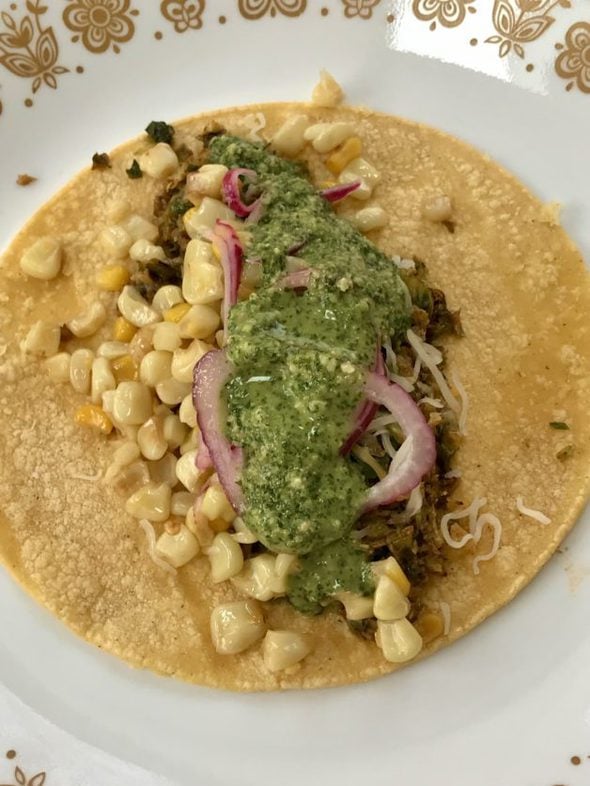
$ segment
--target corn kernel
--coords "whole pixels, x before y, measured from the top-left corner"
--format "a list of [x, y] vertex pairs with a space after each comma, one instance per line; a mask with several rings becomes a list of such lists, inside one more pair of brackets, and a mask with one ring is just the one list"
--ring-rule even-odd
[[172, 354], [171, 369], [171, 375], [176, 381], [186, 383], [192, 383], [194, 368], [196, 364], [212, 347], [205, 342], [195, 338], [186, 349], [178, 349]]
[[360, 186], [350, 194], [351, 198], [365, 201], [369, 199], [381, 176], [378, 170], [371, 164], [360, 156], [350, 162], [341, 172], [339, 178], [339, 182], [344, 184], [355, 181], [360, 181]]
[[208, 196], [212, 198], [220, 198], [223, 179], [229, 169], [226, 166], [217, 164], [204, 164], [198, 171], [191, 174], [188, 180], [188, 190], [193, 194], [197, 194], [201, 196]]
[[425, 612], [420, 615], [416, 621], [415, 626], [425, 643], [432, 641], [442, 635], [444, 629], [444, 625], [443, 621], [439, 615], [433, 612]]
[[176, 475], [176, 465], [178, 460], [174, 454], [167, 452], [163, 457], [158, 460], [148, 462], [150, 474], [152, 481], [156, 483], [165, 483], [173, 489], [178, 483]]
[[361, 209], [349, 218], [350, 222], [358, 229], [362, 232], [368, 232], [372, 230], [384, 227], [388, 222], [388, 214], [381, 206], [375, 205]]
[[122, 316], [138, 328], [151, 325], [160, 321], [160, 316], [156, 310], [151, 307], [135, 287], [130, 285], [126, 285], [121, 292], [117, 300], [117, 306]]
[[157, 311], [161, 313], [171, 308], [176, 305], [184, 302], [181, 287], [174, 285], [166, 285], [159, 288], [156, 292], [152, 300], [152, 307]]
[[95, 301], [88, 307], [86, 311], [78, 315], [66, 323], [68, 328], [74, 336], [81, 338], [85, 338], [90, 336], [97, 332], [99, 328], [103, 325], [106, 319], [106, 310], [102, 303]]
[[126, 355], [115, 359], [111, 363], [112, 371], [118, 384], [125, 381], [136, 381], [138, 378], [138, 366], [130, 355]]
[[204, 339], [212, 335], [219, 328], [221, 320], [218, 310], [215, 309], [208, 305], [193, 305], [185, 314], [178, 324], [179, 334], [181, 338], [185, 338]]
[[174, 173], [179, 165], [178, 157], [170, 145], [164, 142], [160, 142], [150, 149], [140, 157], [139, 162], [142, 171], [149, 176], [155, 178], [160, 178], [167, 177]]
[[127, 513], [135, 518], [141, 519], [146, 517], [149, 521], [156, 522], [164, 522], [169, 518], [170, 510], [171, 491], [169, 486], [165, 484], [156, 485], [158, 484], [151, 482], [141, 488], [129, 497], [126, 503], [125, 508]]
[[131, 240], [127, 247], [126, 254], [134, 242], [140, 239], [145, 239], [151, 242], [155, 242], [158, 236], [158, 228], [145, 218], [137, 214], [132, 214], [122, 222], [121, 226], [126, 232]]
[[139, 372], [140, 380], [145, 384], [155, 388], [161, 382], [170, 378], [171, 374], [172, 353], [163, 351], [152, 350], [145, 355], [141, 362]]
[[175, 406], [180, 404], [185, 397], [190, 394], [192, 387], [191, 382], [181, 382], [171, 377], [156, 384], [156, 392], [161, 402], [170, 406]]
[[119, 291], [129, 282], [130, 276], [129, 272], [123, 265], [111, 265], [104, 268], [100, 271], [97, 277], [97, 284], [100, 289], [113, 292]]
[[241, 571], [244, 561], [241, 546], [226, 532], [222, 532], [215, 535], [212, 545], [209, 548], [207, 554], [210, 562], [211, 572], [211, 578], [214, 583], [219, 583], [237, 575]]
[[108, 359], [103, 357], [99, 357], [94, 359], [92, 366], [91, 379], [91, 396], [93, 404], [98, 404], [102, 401], [102, 397], [105, 392], [115, 389], [117, 384]]
[[350, 162], [359, 157], [362, 151], [362, 141], [358, 136], [354, 136], [345, 141], [341, 147], [332, 153], [326, 161], [326, 166], [333, 175], [339, 175], [342, 171]]
[[351, 123], [341, 122], [335, 122], [333, 123], [320, 123], [308, 127], [304, 134], [305, 140], [311, 142], [315, 150], [320, 153], [326, 153], [331, 151], [337, 147], [354, 134], [354, 127]]
[[171, 322], [163, 322], [157, 324], [154, 329], [153, 336], [153, 345], [155, 350], [173, 352], [181, 346], [181, 339], [178, 324]]
[[163, 316], [165, 321], [175, 323], [179, 323], [182, 318], [187, 314], [191, 307], [188, 303], [180, 303], [165, 311], [164, 310]]
[[201, 512], [211, 521], [221, 518], [230, 523], [235, 519], [236, 514], [228, 500], [222, 487], [217, 484], [213, 484], [206, 491], [201, 504]]
[[311, 651], [310, 645], [306, 638], [295, 632], [284, 630], [267, 631], [263, 644], [263, 658], [265, 666], [272, 672], [277, 672], [291, 667], [303, 660]]
[[221, 654], [236, 654], [245, 650], [263, 637], [266, 630], [262, 613], [259, 606], [255, 601], [250, 600], [229, 603], [217, 606], [211, 616], [211, 637], [216, 651]]
[[113, 340], [127, 343], [130, 342], [137, 332], [137, 328], [122, 316], [116, 319], [113, 328]]
[[421, 636], [411, 623], [406, 619], [391, 621], [378, 621], [375, 639], [377, 644], [381, 649], [386, 660], [395, 663], [404, 663], [414, 658], [421, 651], [423, 644]]
[[96, 429], [106, 435], [110, 434], [113, 428], [113, 424], [108, 416], [101, 407], [93, 404], [87, 404], [78, 408], [75, 414], [75, 421], [80, 425]]
[[313, 105], [324, 107], [332, 108], [337, 106], [342, 100], [344, 96], [342, 88], [334, 78], [327, 70], [320, 69], [320, 79], [313, 89], [311, 101]]
[[397, 583], [387, 575], [381, 575], [378, 580], [375, 593], [373, 609], [375, 617], [379, 620], [389, 621], [401, 619], [407, 616], [410, 608], [409, 602]]
[[309, 123], [307, 116], [303, 115], [296, 115], [288, 118], [279, 128], [272, 138], [271, 143], [273, 149], [281, 155], [286, 156], [295, 156], [302, 151], [305, 144], [304, 133]]
[[73, 352], [70, 361], [70, 381], [72, 386], [76, 392], [86, 394], [90, 391], [91, 379], [91, 373], [94, 357], [92, 350], [82, 348]]
[[171, 533], [166, 531], [158, 538], [155, 549], [158, 554], [175, 568], [179, 568], [186, 564], [198, 554], [200, 549], [199, 543], [196, 538], [185, 525], [181, 525], [176, 533]]
[[60, 330], [59, 326], [41, 321], [37, 321], [30, 329], [22, 345], [25, 352], [36, 355], [46, 357], [51, 357], [57, 354], [60, 342]]
[[50, 280], [56, 278], [60, 271], [62, 262], [62, 248], [58, 241], [50, 237], [39, 238], [30, 248], [28, 248], [24, 253], [20, 260], [20, 266], [23, 272], [28, 276], [42, 280]]
[[369, 618], [373, 616], [373, 598], [370, 596], [364, 596], [349, 592], [343, 591], [334, 596], [343, 603], [347, 619], [352, 620], [361, 620]]
[[70, 381], [70, 362], [71, 358], [69, 353], [65, 352], [61, 352], [51, 357], [45, 362], [45, 366], [52, 381], [56, 383], [65, 383]]
[[140, 448], [142, 455], [147, 459], [153, 461], [157, 461], [163, 457], [167, 451], [168, 444], [163, 435], [163, 424], [160, 418], [156, 416], [152, 416], [140, 426], [137, 438], [137, 442]]
[[140, 238], [130, 247], [129, 255], [132, 260], [142, 263], [147, 263], [155, 259], [156, 260], [163, 261], [166, 259], [166, 255], [162, 247], [153, 244], [144, 238]]
[[110, 256], [119, 259], [124, 258], [128, 253], [130, 246], [132, 245], [133, 239], [127, 230], [123, 226], [117, 225], [105, 228], [101, 233], [100, 238], [103, 247]]
[[116, 422], [125, 425], [141, 425], [151, 416], [152, 410], [152, 397], [149, 388], [141, 382], [133, 381], [123, 381], [118, 385], [113, 402], [113, 415]]

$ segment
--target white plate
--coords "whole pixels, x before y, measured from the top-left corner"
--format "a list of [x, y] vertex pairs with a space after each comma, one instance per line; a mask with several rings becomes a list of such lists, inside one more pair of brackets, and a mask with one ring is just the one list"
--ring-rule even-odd
[[[0, 574], [0, 618], [4, 622], [0, 649], [0, 678], [6, 687], [41, 714], [84, 741], [183, 783], [298, 785], [303, 782], [357, 786], [362, 781], [421, 786], [434, 780], [459, 786], [546, 786], [587, 782], [590, 760], [575, 768], [568, 757], [589, 755], [590, 630], [587, 623], [590, 601], [590, 533], [581, 521], [565, 549], [513, 603], [463, 640], [422, 663], [368, 685], [304, 693], [240, 696], [209, 691], [135, 671], [79, 640], [21, 592], [5, 574]], [[177, 33], [156, 4], [130, 17], [127, 0], [110, 1], [136, 27], [132, 39], [101, 55], [85, 51], [83, 38], [72, 42], [57, 3], [39, 21], [53, 28], [59, 48], [57, 63], [71, 70], [57, 76], [58, 90], [42, 85], [29, 109], [24, 106], [33, 80], [2, 71], [0, 130], [0, 245], [4, 245], [28, 216], [98, 150], [105, 150], [141, 130], [153, 117], [171, 119], [218, 106], [265, 100], [307, 98], [321, 65], [332, 71], [345, 87], [350, 101], [414, 118], [449, 131], [482, 148], [524, 180], [541, 198], [563, 202], [563, 223], [590, 259], [590, 99], [576, 83], [565, 93], [563, 77], [553, 74], [551, 96], [540, 96], [452, 66], [392, 51], [387, 44], [385, 4], [374, 0], [331, 0], [327, 16], [314, 1], [295, 19], [280, 11], [306, 6], [302, 0], [241, 0], [242, 8], [267, 10], [259, 21], [244, 19], [235, 2], [209, 2], [202, 15], [203, 28]], [[33, 188], [16, 188], [13, 178], [22, 171], [41, 178]], [[20, 1], [15, 11], [2, 1], [0, 7], [20, 20], [26, 10]], [[99, 5], [103, 0], [67, 0], [69, 6]], [[508, 56], [505, 74], [524, 65]], [[68, 23], [78, 20], [82, 36], [86, 17], [71, 15]], [[170, 14], [181, 1], [160, 3]], [[551, 38], [544, 61], [556, 55]], [[432, 36], [449, 32], [440, 23]]]

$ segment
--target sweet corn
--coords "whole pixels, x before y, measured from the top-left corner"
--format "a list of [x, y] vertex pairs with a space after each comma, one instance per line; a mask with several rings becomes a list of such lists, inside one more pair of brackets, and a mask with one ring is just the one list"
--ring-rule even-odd
[[75, 422], [80, 425], [96, 429], [107, 436], [113, 430], [113, 424], [108, 416], [101, 407], [94, 404], [87, 404], [78, 408], [75, 413]]
[[423, 206], [423, 215], [426, 219], [435, 223], [445, 221], [450, 219], [452, 215], [452, 204], [450, 198], [442, 193], [426, 200]]
[[374, 616], [379, 620], [397, 620], [407, 616], [410, 609], [409, 602], [397, 584], [388, 575], [381, 575], [378, 580], [375, 592], [373, 607]]
[[158, 383], [170, 378], [171, 374], [172, 353], [164, 351], [152, 350], [145, 355], [140, 363], [139, 375], [140, 381], [151, 387], [155, 388]]
[[169, 144], [161, 142], [150, 148], [147, 152], [140, 156], [138, 162], [142, 171], [149, 176], [155, 178], [162, 178], [170, 176], [178, 169], [179, 163], [177, 155]]
[[162, 313], [176, 305], [184, 302], [181, 287], [174, 285], [166, 285], [159, 288], [154, 295], [152, 302], [152, 307], [159, 312]]
[[105, 481], [110, 484], [117, 493], [125, 496], [129, 496], [134, 494], [150, 482], [150, 476], [148, 468], [145, 462], [139, 460], [122, 467], [116, 466], [112, 472], [105, 473]]
[[194, 493], [198, 490], [199, 485], [203, 472], [196, 467], [196, 460], [197, 450], [192, 450], [187, 452], [177, 461], [176, 468], [176, 477], [189, 492]]
[[97, 276], [97, 284], [100, 289], [112, 292], [119, 291], [129, 282], [130, 276], [129, 272], [123, 265], [110, 265], [102, 269]]
[[126, 257], [133, 242], [131, 234], [121, 225], [115, 225], [106, 228], [101, 232], [100, 237], [101, 244], [108, 255], [116, 259], [121, 259]]
[[330, 73], [323, 69], [320, 70], [320, 80], [313, 89], [311, 100], [313, 105], [331, 108], [337, 106], [342, 100], [344, 96], [342, 88]]
[[[286, 594], [289, 575], [294, 571], [297, 564], [297, 556], [292, 554], [278, 554], [275, 559], [274, 570], [274, 577], [271, 584], [274, 594], [279, 595]], [[235, 529], [235, 521], [234, 526]]]
[[177, 324], [173, 322], [163, 322], [157, 324], [154, 329], [153, 336], [153, 345], [155, 350], [162, 351], [173, 352], [180, 347], [181, 341], [179, 329]]
[[326, 166], [331, 173], [336, 176], [340, 174], [350, 162], [359, 157], [362, 151], [362, 140], [357, 136], [348, 138], [341, 147], [333, 152], [326, 161]]
[[213, 644], [217, 652], [221, 654], [236, 654], [245, 650], [263, 637], [265, 633], [265, 626], [260, 606], [254, 601], [250, 600], [223, 604], [216, 607], [211, 616], [211, 635]]
[[366, 232], [383, 227], [388, 223], [388, 215], [382, 207], [375, 205], [362, 209], [349, 218], [353, 225], [362, 232]]
[[377, 580], [382, 575], [387, 575], [397, 584], [405, 596], [408, 596], [411, 588], [410, 582], [403, 571], [401, 567], [395, 558], [391, 556], [383, 560], [377, 562], [371, 563], [374, 574]]
[[129, 347], [130, 353], [134, 361], [139, 365], [145, 356], [153, 347], [153, 334], [155, 329], [155, 325], [148, 325], [139, 329], [131, 341]]
[[194, 407], [191, 393], [182, 400], [179, 410], [179, 417], [181, 422], [193, 428], [197, 425], [196, 413]]
[[147, 263], [153, 260], [165, 261], [166, 255], [162, 247], [153, 244], [145, 238], [140, 238], [130, 247], [129, 255], [132, 260], [142, 263]]
[[236, 517], [232, 524], [234, 531], [233, 537], [238, 542], [244, 544], [255, 544], [258, 540], [257, 536], [248, 528], [241, 517]]
[[129, 344], [118, 341], [108, 341], [102, 343], [97, 350], [97, 356], [111, 360], [113, 360], [123, 356], [129, 353]]
[[25, 251], [20, 260], [20, 266], [22, 271], [27, 275], [34, 278], [42, 280], [51, 280], [57, 277], [60, 271], [62, 262], [62, 249], [60, 243], [52, 237], [45, 237], [39, 239], [30, 247]]
[[152, 410], [152, 397], [148, 387], [141, 382], [129, 381], [122, 381], [116, 388], [113, 406], [113, 416], [116, 422], [125, 425], [141, 425], [151, 416]]
[[212, 347], [203, 341], [195, 338], [186, 349], [178, 349], [172, 354], [171, 369], [172, 376], [176, 381], [184, 383], [192, 383], [194, 368], [196, 364]]
[[183, 523], [174, 535], [166, 531], [157, 539], [155, 549], [158, 555], [170, 563], [173, 567], [178, 568], [182, 567], [198, 555], [200, 548], [197, 539]]
[[157, 384], [156, 388], [156, 392], [160, 400], [165, 404], [172, 406], [176, 406], [181, 403], [184, 398], [191, 392], [191, 383], [187, 382], [180, 382], [172, 377]]
[[244, 562], [241, 546], [226, 532], [222, 532], [215, 535], [213, 542], [207, 552], [211, 568], [211, 576], [213, 583], [219, 583], [237, 575], [241, 570]]
[[295, 156], [303, 150], [305, 144], [304, 133], [308, 126], [309, 122], [308, 118], [304, 115], [295, 115], [289, 117], [279, 128], [272, 138], [271, 145], [276, 152], [283, 156]]
[[113, 326], [113, 340], [127, 343], [131, 341], [137, 332], [137, 328], [122, 316], [116, 319]]
[[424, 643], [428, 643], [441, 636], [444, 630], [444, 623], [440, 615], [427, 611], [420, 615], [416, 621], [415, 626], [422, 638]]
[[114, 390], [117, 384], [108, 359], [103, 357], [93, 359], [91, 375], [91, 399], [94, 404], [101, 404], [104, 392]]
[[[275, 569], [275, 556], [269, 553], [265, 553], [257, 556], [246, 561], [239, 575], [234, 575], [232, 582], [237, 589], [246, 596], [254, 598], [261, 601], [267, 601], [276, 596], [273, 587], [276, 578]], [[231, 539], [231, 534], [227, 536]]]
[[135, 518], [139, 519], [146, 518], [150, 521], [155, 522], [164, 522], [169, 518], [171, 493], [170, 487], [166, 484], [157, 484], [150, 482], [138, 490], [128, 498], [125, 507], [127, 513]]
[[212, 484], [205, 493], [202, 500], [200, 511], [211, 521], [220, 518], [227, 522], [231, 523], [237, 515], [229, 502], [221, 485], [217, 484]]
[[138, 377], [138, 369], [136, 364], [131, 355], [125, 355], [115, 359], [111, 363], [111, 367], [115, 377], [117, 384], [127, 381], [136, 381]]
[[173, 515], [185, 517], [192, 508], [195, 501], [195, 495], [185, 491], [179, 491], [172, 494], [171, 501], [171, 514]]
[[23, 342], [22, 347], [26, 353], [48, 358], [57, 354], [59, 348], [61, 333], [59, 326], [42, 321], [38, 321], [32, 326]]
[[177, 415], [172, 414], [164, 417], [163, 430], [164, 437], [167, 441], [170, 450], [175, 450], [180, 447], [187, 438], [188, 430], [186, 426], [182, 423]]
[[267, 631], [262, 647], [264, 665], [272, 672], [277, 672], [291, 667], [303, 660], [311, 651], [311, 646], [305, 637], [295, 632], [284, 630]]
[[[231, 525], [230, 523], [221, 518], [213, 519], [209, 523], [214, 532], [218, 533], [221, 532], [226, 532], [230, 529]], [[238, 541], [234, 538], [235, 542], [240, 542]]]
[[75, 391], [79, 393], [86, 394], [89, 392], [91, 383], [91, 373], [94, 357], [93, 351], [87, 349], [78, 349], [72, 353], [70, 363], [70, 382]]
[[352, 620], [361, 620], [369, 618], [373, 616], [373, 596], [361, 596], [351, 592], [340, 592], [334, 596], [343, 604], [347, 619]]
[[85, 338], [90, 336], [97, 332], [99, 328], [103, 325], [106, 319], [106, 310], [102, 303], [95, 301], [90, 305], [86, 311], [78, 315], [65, 324], [72, 334], [79, 338]]
[[360, 181], [360, 186], [350, 194], [351, 197], [362, 201], [369, 199], [372, 194], [374, 188], [379, 181], [381, 176], [377, 169], [364, 159], [360, 157], [350, 162], [340, 174], [339, 179], [339, 183], [346, 183], [354, 181]]
[[163, 312], [163, 317], [166, 322], [178, 324], [183, 317], [187, 314], [191, 307], [188, 303], [179, 303]]
[[336, 122], [332, 123], [320, 123], [308, 127], [304, 133], [304, 139], [311, 142], [315, 150], [320, 153], [327, 153], [337, 147], [354, 134], [355, 129], [353, 124], [345, 122]]
[[200, 434], [198, 428], [195, 428], [190, 431], [190, 433], [184, 442], [180, 445], [180, 453], [182, 457], [186, 453], [197, 449], [200, 443]]
[[156, 461], [162, 458], [167, 451], [168, 445], [163, 435], [163, 425], [161, 419], [157, 416], [153, 416], [142, 424], [138, 431], [137, 442], [143, 456], [149, 460]]
[[[124, 467], [127, 467], [140, 457], [140, 451], [138, 445], [134, 442], [124, 442], [115, 452], [111, 463], [105, 472], [104, 479], [106, 483], [111, 484]], [[146, 476], [140, 485], [143, 485], [149, 481], [149, 476]]]
[[148, 220], [137, 214], [132, 214], [123, 221], [121, 225], [128, 234], [131, 240], [130, 244], [127, 248], [126, 253], [134, 242], [141, 239], [145, 239], [151, 242], [155, 242], [158, 236], [158, 228]]
[[69, 353], [65, 352], [61, 352], [51, 357], [45, 362], [45, 366], [52, 381], [56, 383], [65, 383], [70, 381], [70, 361], [71, 357]]
[[137, 327], [141, 327], [153, 324], [161, 320], [157, 311], [151, 307], [134, 286], [126, 285], [123, 289], [117, 301], [118, 308], [123, 317], [129, 322]]
[[158, 460], [148, 462], [148, 466], [152, 481], [159, 484], [166, 483], [172, 490], [178, 483], [176, 475], [176, 471], [177, 457], [168, 451], [163, 457]]
[[203, 231], [213, 228], [217, 220], [230, 221], [234, 221], [235, 217], [234, 213], [225, 204], [218, 200], [205, 196], [198, 207], [190, 209], [183, 215], [183, 223], [186, 231], [191, 239], [199, 237]]
[[215, 309], [208, 305], [192, 305], [182, 318], [178, 324], [180, 337], [184, 339], [191, 338], [200, 339], [204, 339], [215, 333], [221, 323], [221, 319], [218, 310]]
[[404, 663], [414, 658], [421, 651], [423, 642], [419, 633], [407, 619], [400, 619], [395, 621], [378, 621], [375, 639], [377, 644], [381, 649], [386, 660], [393, 663]]
[[197, 172], [191, 173], [188, 181], [191, 194], [196, 194], [200, 196], [207, 196], [213, 198], [219, 198], [221, 194], [221, 188], [223, 180], [228, 170], [226, 166], [215, 164], [204, 164]]

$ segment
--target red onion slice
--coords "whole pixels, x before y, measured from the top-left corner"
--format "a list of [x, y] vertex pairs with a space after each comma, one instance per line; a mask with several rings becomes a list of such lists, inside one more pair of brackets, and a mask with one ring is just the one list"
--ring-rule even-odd
[[198, 449], [195, 464], [198, 469], [202, 471], [211, 468], [213, 465], [209, 451], [203, 439], [201, 437], [201, 443]]
[[382, 373], [370, 372], [365, 383], [365, 393], [370, 402], [386, 407], [397, 420], [405, 436], [404, 442], [391, 463], [386, 477], [370, 488], [362, 510], [364, 512], [396, 501], [408, 495], [421, 481], [434, 465], [436, 458], [436, 446], [434, 434], [414, 400], [397, 384], [389, 381]]
[[[354, 425], [353, 429], [343, 444], [340, 449], [340, 455], [347, 455], [352, 448], [365, 432], [371, 423], [378, 409], [378, 405], [364, 397], [357, 408], [353, 417], [353, 421]], [[375, 372], [382, 375], [384, 371], [384, 362], [380, 347], [378, 347], [376, 356], [375, 367]]]
[[[225, 175], [222, 182], [222, 193], [223, 199], [230, 209], [240, 218], [245, 218], [256, 210], [260, 211], [260, 198], [250, 204], [246, 204], [242, 198], [240, 188], [240, 177], [246, 177], [255, 182], [257, 178], [257, 173], [253, 170], [245, 168], [234, 168], [229, 170]], [[259, 212], [257, 218], [261, 217]]]
[[339, 184], [324, 190], [320, 191], [320, 195], [329, 202], [333, 203], [342, 200], [361, 186], [361, 181], [354, 181], [346, 183]]
[[223, 389], [233, 370], [232, 365], [223, 350], [212, 350], [204, 355], [195, 366], [193, 381], [193, 401], [202, 438], [207, 449], [220, 481], [228, 499], [238, 514], [244, 512], [244, 500], [243, 493], [238, 481], [243, 460], [242, 450], [231, 445], [223, 433], [223, 423], [221, 402]]
[[224, 334], [227, 338], [227, 329], [230, 308], [238, 301], [238, 292], [241, 279], [244, 261], [243, 250], [237, 234], [232, 226], [226, 222], [218, 219], [210, 237], [214, 246], [217, 248], [224, 274], [224, 287], [223, 320]]
[[279, 279], [276, 283], [277, 288], [284, 289], [308, 289], [313, 271], [311, 268], [304, 268], [293, 272]]

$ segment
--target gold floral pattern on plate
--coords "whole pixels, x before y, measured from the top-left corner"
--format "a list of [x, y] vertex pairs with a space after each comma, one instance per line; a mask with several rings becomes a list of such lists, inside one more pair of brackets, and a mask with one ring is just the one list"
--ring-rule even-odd
[[23, 78], [32, 79], [32, 91], [34, 95], [43, 84], [52, 89], [58, 89], [57, 77], [68, 72], [70, 70], [58, 64], [59, 47], [52, 27], [44, 27], [40, 19], [48, 10], [47, 6], [41, 5], [41, 0], [26, 0], [27, 13], [18, 21], [14, 15], [4, 11], [0, 15], [2, 26], [0, 36], [0, 64], [13, 74]]
[[541, 37], [556, 20], [548, 14], [557, 6], [568, 8], [572, 6], [570, 0], [516, 0], [515, 4], [508, 0], [495, 0], [493, 11], [493, 24], [498, 34], [488, 37], [484, 42], [500, 45], [498, 54], [502, 58], [512, 51], [520, 58], [524, 58], [525, 54], [523, 44], [532, 42]]
[[241, 15], [245, 18], [251, 20], [259, 19], [269, 13], [272, 18], [278, 13], [288, 17], [297, 17], [305, 12], [307, 5], [307, 0], [238, 0], [238, 9]]
[[413, 0], [412, 10], [415, 16], [422, 21], [430, 21], [430, 30], [434, 31], [438, 21], [443, 27], [452, 28], [461, 25], [465, 19], [467, 12], [475, 13], [476, 9], [472, 5], [476, 0]]
[[[0, 786], [44, 786], [46, 779], [46, 772], [39, 772], [29, 778], [26, 776], [24, 771], [17, 764], [11, 777], [10, 783], [6, 783], [0, 784]], [[7, 759], [12, 760], [17, 757], [16, 751], [10, 749], [6, 754]]]
[[135, 33], [135, 26], [131, 17], [139, 15], [139, 11], [130, 8], [131, 0], [71, 0], [63, 12], [63, 20], [67, 28], [74, 33], [73, 42], [81, 40], [85, 48], [93, 54], [100, 54], [108, 51], [111, 47], [116, 54], [120, 52], [120, 45], [131, 40]]
[[205, 8], [205, 0], [162, 0], [160, 7], [161, 12], [165, 19], [172, 23], [177, 33], [182, 33], [190, 29], [200, 29], [202, 26], [202, 15]]
[[344, 15], [348, 18], [353, 18], [358, 17], [362, 19], [371, 19], [374, 9], [382, 0], [342, 0], [344, 7]]
[[563, 50], [556, 59], [555, 64], [556, 73], [563, 79], [569, 80], [565, 90], [571, 90], [575, 83], [580, 91], [590, 94], [590, 22], [581, 21], [570, 26], [565, 37], [565, 45], [556, 44], [556, 49]]

